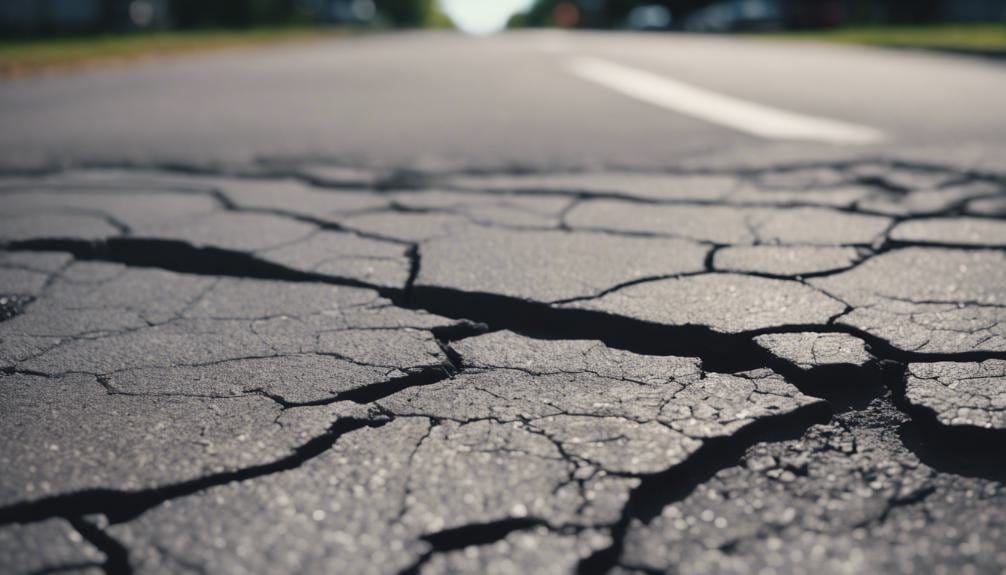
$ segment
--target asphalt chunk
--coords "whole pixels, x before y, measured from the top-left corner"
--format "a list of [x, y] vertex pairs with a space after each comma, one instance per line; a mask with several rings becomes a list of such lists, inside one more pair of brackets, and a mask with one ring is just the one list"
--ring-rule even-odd
[[823, 208], [804, 207], [789, 209], [763, 210], [751, 214], [748, 219], [759, 242], [770, 244], [849, 245], [870, 245], [880, 240], [891, 223], [889, 218], [879, 216], [839, 212]]
[[861, 367], [874, 359], [867, 349], [864, 341], [851, 335], [839, 333], [798, 332], [794, 333], [768, 334], [755, 337], [755, 342], [776, 356], [789, 362], [805, 370], [828, 366], [850, 366]]
[[218, 178], [208, 183], [233, 205], [236, 209], [255, 211], [271, 212], [305, 217], [313, 220], [337, 224], [341, 216], [348, 213], [385, 208], [390, 203], [386, 198], [362, 191], [320, 189], [292, 179], [284, 179]]
[[584, 340], [561, 340], [555, 341], [527, 338], [505, 330], [461, 340], [452, 346], [459, 355], [466, 369], [484, 370], [503, 369], [516, 369], [532, 375], [585, 374], [620, 381], [644, 384], [661, 384], [676, 378], [697, 378], [701, 375], [700, 359], [690, 357], [643, 355], [609, 347], [598, 341]]
[[892, 229], [889, 236], [894, 241], [920, 244], [953, 245], [987, 247], [1006, 247], [1006, 222], [1002, 221], [978, 218], [957, 217], [959, 218], [942, 218], [911, 220], [901, 223]]
[[667, 279], [641, 283], [613, 291], [599, 298], [572, 303], [565, 307], [599, 311], [663, 325], [678, 326], [702, 325], [723, 333], [736, 333], [794, 325], [824, 324], [845, 310], [845, 303], [801, 283], [735, 274], [708, 274], [689, 277]]
[[443, 212], [456, 214], [464, 217], [473, 222], [489, 225], [535, 228], [557, 228], [560, 221], [560, 215], [570, 204], [571, 198], [560, 196], [548, 196], [504, 193], [482, 194], [474, 192], [427, 190], [391, 194], [390, 196], [399, 207], [419, 212]]
[[1005, 351], [1006, 343], [1003, 333], [1006, 308], [1001, 307], [1006, 298], [1006, 254], [998, 251], [973, 251], [927, 248], [906, 248], [885, 253], [870, 259], [854, 269], [827, 277], [811, 279], [809, 283], [847, 302], [853, 309], [836, 321], [840, 324], [853, 327], [885, 341], [898, 350], [934, 354], [947, 354], [977, 351]]
[[331, 573], [333, 557], [338, 557], [340, 568], [353, 573], [395, 573], [415, 562], [431, 547], [418, 537], [422, 530], [398, 522], [407, 493], [409, 456], [430, 429], [425, 420], [401, 420], [376, 429], [365, 429], [342, 436], [333, 447], [295, 469], [265, 476], [253, 481], [231, 483], [218, 486], [152, 509], [131, 522], [110, 526], [109, 532], [131, 549], [131, 560], [137, 572], [165, 573], [195, 566], [208, 572], [270, 572]]
[[566, 215], [566, 223], [573, 229], [607, 230], [626, 233], [663, 235], [719, 244], [752, 244], [756, 238], [748, 222], [749, 211], [725, 206], [659, 206], [612, 200], [581, 202]]
[[852, 182], [854, 177], [838, 167], [824, 166], [810, 166], [804, 167], [798, 166], [793, 168], [763, 171], [754, 176], [754, 181], [761, 187], [769, 189], [785, 189], [800, 190], [840, 186]]
[[919, 189], [893, 193], [879, 193], [856, 203], [856, 209], [895, 216], [920, 216], [945, 214], [970, 201], [1003, 193], [999, 183], [980, 181], [934, 189]]
[[[29, 216], [33, 214], [85, 214], [104, 218], [108, 221], [127, 230], [155, 229], [166, 224], [176, 224], [210, 215], [221, 210], [221, 203], [209, 193], [199, 193], [195, 191], [184, 193], [156, 189], [142, 184], [120, 188], [109, 186], [96, 187], [85, 179], [76, 185], [72, 183], [65, 187], [43, 187], [26, 191], [10, 192], [3, 195], [7, 215]], [[47, 237], [44, 227], [35, 231], [35, 237]], [[115, 235], [116, 231], [110, 231], [110, 235]], [[70, 237], [88, 237], [78, 235]]]
[[566, 220], [571, 228], [600, 229], [632, 233], [665, 235], [721, 244], [750, 244], [754, 243], [832, 245], [868, 245], [879, 239], [892, 221], [885, 217], [850, 213], [818, 207], [778, 208], [715, 206], [649, 205], [608, 200], [581, 203], [568, 214]]
[[220, 211], [201, 216], [172, 221], [151, 223], [141, 228], [133, 228], [132, 234], [141, 237], [182, 241], [197, 246], [210, 246], [228, 250], [251, 252], [260, 251], [302, 241], [315, 233], [316, 227], [309, 224], [268, 214], [242, 213]]
[[452, 213], [428, 212], [381, 212], [359, 214], [343, 218], [342, 223], [345, 227], [367, 234], [373, 234], [402, 241], [419, 243], [435, 239], [444, 239], [463, 232], [474, 223], [465, 216]]
[[620, 564], [650, 572], [672, 570], [682, 573], [747, 572], [752, 569], [803, 570], [809, 562], [826, 572], [878, 571], [894, 573], [932, 572], [949, 573], [962, 569], [965, 562], [978, 573], [1002, 571], [1004, 558], [996, 550], [1001, 544], [1006, 523], [1002, 510], [1003, 490], [996, 482], [941, 473], [929, 467], [902, 446], [892, 425], [899, 419], [875, 405], [863, 413], [848, 415], [831, 424], [811, 427], [801, 439], [750, 447], [739, 466], [721, 471], [684, 498], [663, 508], [651, 522], [634, 521], [629, 530]]
[[1006, 216], [1006, 194], [999, 194], [994, 196], [979, 198], [969, 201], [966, 206], [966, 212], [971, 215], [990, 216]]
[[[470, 338], [455, 346], [467, 370], [450, 381], [407, 390], [379, 402], [389, 412], [466, 421], [485, 419], [523, 425], [546, 434], [581, 462], [605, 470], [633, 474], [655, 473], [684, 461], [707, 438], [727, 436], [759, 418], [782, 414], [817, 402], [768, 370], [732, 375], [702, 372], [694, 358], [653, 357], [607, 349], [597, 342], [532, 340], [506, 331]], [[579, 358], [570, 362], [562, 361], [566, 357]]]
[[941, 424], [952, 427], [963, 426], [1002, 431], [1006, 430], [1006, 360], [987, 360], [983, 362], [940, 362], [909, 365], [905, 396], [910, 404], [932, 411]]
[[73, 258], [70, 254], [47, 252], [0, 252], [0, 293], [19, 294], [26, 296], [38, 296], [59, 272], [69, 265]]
[[420, 250], [423, 263], [415, 283], [416, 287], [441, 287], [470, 292], [499, 294], [543, 303], [591, 296], [617, 285], [649, 278], [701, 271], [708, 248], [692, 242], [670, 239], [656, 240], [616, 237], [603, 234], [550, 231], [524, 232], [484, 228], [432, 240], [421, 245]]
[[103, 565], [105, 557], [99, 550], [89, 543], [66, 521], [59, 519], [51, 519], [35, 523], [7, 525], [0, 527], [0, 558], [3, 558], [3, 572], [12, 574], [47, 573], [72, 573], [82, 575], [98, 575], [104, 572]]
[[210, 278], [149, 269], [134, 269], [115, 264], [86, 262], [71, 265], [25, 313], [0, 326], [5, 345], [5, 360], [12, 370], [55, 376], [67, 373], [95, 374], [114, 393], [159, 396], [170, 395], [219, 398], [261, 393], [290, 404], [335, 401], [343, 394], [409, 377], [444, 378], [453, 368], [432, 330], [454, 326], [456, 322], [428, 314], [394, 307], [371, 290], [313, 284]]
[[187, 397], [135, 396], [109, 394], [93, 375], [53, 377], [10, 375], [0, 378], [4, 399], [2, 424], [5, 437], [13, 438], [0, 449], [0, 460], [9, 472], [4, 474], [0, 491], [0, 505], [7, 506], [96, 490], [132, 491], [150, 489], [192, 480], [208, 475], [260, 465], [285, 457], [310, 438], [324, 433], [340, 417], [357, 416], [362, 408], [351, 403], [284, 411], [274, 401], [254, 395], [220, 400]]
[[[302, 275], [329, 275], [368, 285], [403, 289], [408, 279], [411, 265], [407, 245], [321, 227], [326, 222], [306, 221], [254, 207], [247, 210], [225, 206], [210, 193], [211, 189], [202, 194], [196, 193], [76, 193], [58, 192], [29, 195], [15, 192], [14, 211], [5, 218], [0, 240], [8, 245], [49, 250], [71, 248], [84, 254], [113, 259], [112, 252], [124, 261], [163, 262], [184, 266], [194, 251], [213, 249], [217, 259], [241, 257], [249, 261], [276, 265]], [[189, 254], [172, 253], [184, 248]]]
[[741, 184], [739, 179], [729, 175], [671, 175], [638, 173], [584, 172], [561, 174], [536, 174], [505, 176], [460, 176], [449, 179], [447, 183], [452, 186], [475, 191], [510, 191], [523, 190], [533, 192], [585, 192], [601, 196], [608, 195], [622, 195], [628, 197], [661, 200], [673, 199], [720, 200]]
[[860, 252], [851, 247], [760, 245], [756, 246], [729, 246], [716, 250], [713, 259], [713, 268], [717, 270], [744, 273], [752, 273], [783, 277], [790, 277], [816, 275], [839, 271], [852, 267], [862, 259]]
[[40, 214], [29, 214], [14, 216], [6, 215], [0, 218], [0, 242], [13, 242], [36, 239], [40, 237], [62, 239], [98, 240], [118, 235], [122, 231], [100, 216], [81, 214], [44, 213]]
[[332, 277], [349, 278], [365, 284], [380, 287], [404, 288], [408, 280], [411, 266], [407, 247], [398, 244], [360, 237], [354, 234], [323, 230], [301, 240], [264, 250], [256, 254], [264, 261], [279, 264], [289, 269]]

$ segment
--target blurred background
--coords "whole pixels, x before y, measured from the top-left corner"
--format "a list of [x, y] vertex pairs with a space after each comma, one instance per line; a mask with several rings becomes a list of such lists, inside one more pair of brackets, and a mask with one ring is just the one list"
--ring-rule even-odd
[[0, 0], [0, 29], [7, 37], [61, 34], [116, 33], [143, 31], [319, 25], [358, 28], [458, 27], [476, 33], [485, 33], [508, 27], [556, 27], [606, 29], [682, 30], [708, 32], [820, 29], [854, 25], [924, 25], [950, 22], [969, 23], [1003, 23], [1006, 19], [1006, 0]]
[[927, 48], [1001, 56], [1006, 54], [1006, 0], [0, 0], [0, 75], [14, 75], [94, 61], [295, 39], [326, 34], [350, 34], [397, 29], [456, 29], [472, 34], [489, 34], [508, 29], [544, 27], [679, 32], [759, 34], [880, 45]]

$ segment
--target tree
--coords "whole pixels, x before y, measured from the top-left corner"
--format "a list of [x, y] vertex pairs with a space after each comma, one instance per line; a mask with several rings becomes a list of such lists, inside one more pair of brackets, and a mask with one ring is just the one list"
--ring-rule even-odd
[[377, 0], [376, 5], [379, 13], [392, 25], [396, 27], [420, 27], [427, 24], [435, 10], [434, 0]]

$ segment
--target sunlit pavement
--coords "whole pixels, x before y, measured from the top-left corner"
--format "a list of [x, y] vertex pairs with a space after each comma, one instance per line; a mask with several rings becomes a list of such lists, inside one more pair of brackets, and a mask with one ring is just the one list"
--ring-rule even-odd
[[473, 39], [444, 35], [375, 36], [253, 52], [218, 54], [0, 84], [0, 243], [0, 394], [0, 572], [491, 573], [1003, 572], [1006, 468], [998, 457], [1006, 432], [1006, 77], [1000, 65], [958, 57], [705, 37], [560, 34], [548, 32]]

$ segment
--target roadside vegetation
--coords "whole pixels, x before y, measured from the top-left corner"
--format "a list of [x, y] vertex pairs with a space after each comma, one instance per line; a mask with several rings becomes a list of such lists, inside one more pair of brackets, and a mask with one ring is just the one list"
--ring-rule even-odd
[[128, 34], [90, 35], [0, 40], [0, 75], [9, 77], [158, 57], [198, 52], [322, 38], [336, 33], [333, 28], [295, 27], [257, 28], [237, 30], [196, 30], [134, 33]]
[[450, 28], [451, 23], [434, 0], [362, 0], [319, 3], [307, 3], [296, 0], [166, 0], [157, 3], [137, 2], [152, 8], [142, 19], [111, 9], [119, 2], [103, 0], [102, 11], [89, 14], [87, 22], [70, 26], [51, 16], [58, 11], [28, 11], [36, 20], [12, 24], [0, 18], [0, 77], [10, 77], [205, 51], [246, 47], [285, 42], [313, 40], [360, 31], [405, 28]]
[[860, 26], [808, 31], [789, 31], [766, 34], [767, 37], [801, 40], [812, 40], [893, 47], [943, 50], [948, 51], [1006, 55], [1006, 23], [986, 23], [984, 24], [941, 24], [918, 26]]

